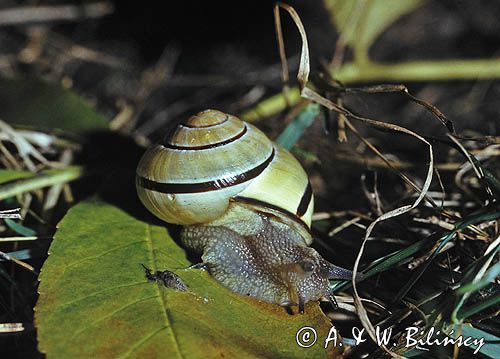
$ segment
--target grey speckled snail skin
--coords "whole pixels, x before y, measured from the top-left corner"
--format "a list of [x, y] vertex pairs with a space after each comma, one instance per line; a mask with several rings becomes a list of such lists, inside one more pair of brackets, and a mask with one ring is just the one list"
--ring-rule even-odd
[[298, 305], [301, 313], [306, 302], [325, 297], [334, 302], [333, 294], [329, 287], [329, 279], [352, 279], [352, 272], [332, 264], [325, 260], [313, 249], [309, 247], [312, 241], [310, 226], [313, 209], [312, 191], [306, 174], [298, 162], [289, 152], [272, 142], [257, 128], [234, 117], [215, 110], [207, 110], [194, 115], [182, 123], [159, 144], [152, 147], [144, 154], [137, 168], [136, 186], [140, 200], [154, 215], [167, 222], [184, 225], [180, 239], [186, 247], [202, 254], [202, 260], [213, 277], [223, 285], [237, 293], [284, 306]]

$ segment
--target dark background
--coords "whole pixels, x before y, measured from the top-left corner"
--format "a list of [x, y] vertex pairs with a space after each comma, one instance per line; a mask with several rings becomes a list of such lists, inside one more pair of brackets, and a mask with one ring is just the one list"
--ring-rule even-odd
[[[110, 117], [117, 113], [118, 99], [140, 107], [136, 121], [129, 133], [152, 140], [160, 139], [166, 126], [202, 109], [213, 108], [239, 113], [249, 106], [237, 104], [254, 86], [262, 89], [264, 98], [281, 90], [280, 68], [273, 22], [273, 1], [115, 1], [115, 14], [100, 19], [81, 21], [77, 23], [54, 23], [47, 27], [51, 34], [62, 35], [65, 39], [112, 55], [123, 62], [118, 67], [80, 61], [68, 61], [58, 69], [48, 64], [18, 62], [13, 65], [14, 76], [24, 76], [43, 79], [57, 83], [65, 77], [72, 78], [72, 89], [94, 103], [99, 111]], [[430, 2], [413, 13], [400, 19], [377, 40], [371, 51], [372, 58], [381, 61], [398, 61], [414, 59], [488, 58], [498, 55], [500, 40], [500, 3], [495, 1], [442, 1]], [[412, 93], [435, 104], [454, 122], [458, 131], [491, 135], [498, 134], [500, 109], [500, 88], [495, 81], [454, 81], [433, 83], [406, 83]], [[320, 120], [301, 139], [300, 145], [323, 160], [322, 166], [304, 161], [317, 195], [317, 210], [338, 210], [367, 206], [359, 185], [360, 174], [364, 173], [372, 179], [372, 170], [336, 162], [330, 155], [339, 148], [334, 135], [325, 136]], [[1, 356], [24, 358], [41, 356], [36, 349], [36, 339], [31, 310], [36, 301], [36, 279], [31, 274], [1, 263], [15, 276], [25, 295], [23, 301], [12, 300], [9, 289], [0, 287], [0, 322], [25, 322], [29, 330], [19, 334], [0, 335]], [[396, 123], [437, 136], [444, 135], [444, 130], [440, 124], [400, 95], [356, 96], [348, 100], [347, 106], [355, 112]], [[335, 48], [336, 34], [321, 1], [288, 1], [300, 15], [308, 34], [313, 72], [319, 71], [321, 61], [330, 59]], [[0, 56], [15, 53], [27, 44], [28, 25], [0, 27]], [[170, 78], [139, 99], [141, 75], [162, 58], [162, 54], [168, 59]], [[396, 152], [404, 159], [425, 162], [421, 145], [412, 140], [384, 140], [384, 134], [376, 134], [387, 152]], [[282, 18], [287, 51], [291, 66], [291, 78], [294, 82], [300, 46], [300, 36], [286, 14]], [[388, 176], [380, 190], [388, 198], [398, 198], [397, 178]], [[261, 122], [259, 126], [272, 135], [277, 135], [284, 125], [277, 118]], [[346, 250], [334, 254], [338, 265], [352, 263], [355, 254]], [[65, 46], [55, 47], [45, 53], [46, 59], [57, 59], [65, 52]], [[0, 8], [32, 4], [28, 2], [3, 0]], [[78, 183], [76, 188], [85, 188], [87, 192], [101, 180], [93, 178], [92, 183]], [[448, 150], [437, 147], [437, 156], [445, 157]], [[62, 0], [38, 2], [47, 5], [63, 4]], [[45, 258], [30, 261], [39, 269]], [[156, 118], [155, 126], [147, 125], [152, 118]], [[97, 155], [103, 161], [112, 159]], [[57, 217], [48, 232], [53, 231]], [[422, 168], [415, 172], [422, 175]]]

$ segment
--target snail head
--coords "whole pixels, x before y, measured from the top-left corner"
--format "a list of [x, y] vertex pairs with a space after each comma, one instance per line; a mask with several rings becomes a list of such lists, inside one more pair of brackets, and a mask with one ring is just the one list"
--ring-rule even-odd
[[292, 250], [293, 254], [292, 260], [288, 263], [281, 265], [278, 270], [283, 281], [287, 289], [287, 297], [283, 298], [281, 305], [298, 305], [300, 314], [304, 312], [304, 306], [308, 301], [315, 300], [325, 297], [336, 307], [336, 302], [328, 280], [332, 279], [351, 280], [353, 275], [352, 271], [343, 268], [332, 264], [326, 260], [313, 248], [300, 246], [295, 246]]

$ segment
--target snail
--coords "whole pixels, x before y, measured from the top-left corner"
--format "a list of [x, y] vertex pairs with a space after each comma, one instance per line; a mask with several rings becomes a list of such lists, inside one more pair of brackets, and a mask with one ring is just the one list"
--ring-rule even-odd
[[309, 246], [313, 240], [310, 229], [314, 203], [312, 189], [304, 169], [288, 151], [274, 143], [256, 127], [233, 116], [216, 110], [205, 110], [180, 123], [162, 142], [148, 149], [139, 162], [136, 173], [136, 186], [139, 198], [146, 208], [156, 216], [169, 223], [183, 225], [179, 238], [185, 247], [201, 254], [204, 266], [217, 281], [234, 292], [267, 302], [289, 307], [297, 304], [302, 314], [305, 303], [325, 297], [335, 304], [335, 299], [329, 285], [329, 279], [352, 279], [352, 272], [332, 264], [321, 257], [318, 252]]

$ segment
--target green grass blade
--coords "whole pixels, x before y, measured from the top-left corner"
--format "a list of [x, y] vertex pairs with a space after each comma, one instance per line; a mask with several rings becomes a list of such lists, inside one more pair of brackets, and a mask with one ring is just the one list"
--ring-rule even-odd
[[[499, 346], [500, 339], [494, 335], [482, 330], [469, 325], [463, 325], [462, 327], [456, 329], [461, 329], [461, 334], [463, 337], [482, 338], [485, 343], [481, 348], [479, 352], [491, 358], [500, 358], [500, 344]], [[471, 347], [476, 348], [475, 345]], [[457, 332], [458, 330], [454, 331]]]
[[294, 120], [288, 124], [288, 125], [276, 140], [277, 143], [281, 145], [285, 148], [289, 150], [295, 145], [302, 135], [307, 128], [311, 126], [311, 125], [317, 117], [319, 113], [319, 105], [315, 104], [310, 104], [303, 108]]
[[475, 305], [463, 310], [462, 312], [459, 312], [458, 316], [457, 316], [459, 320], [462, 320], [472, 316], [477, 313], [500, 303], [500, 293], [496, 293], [498, 294], [493, 295], [489, 298], [487, 300], [481, 301]]

